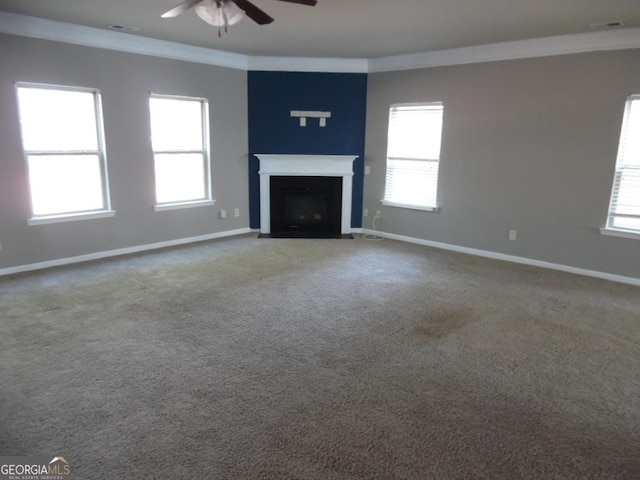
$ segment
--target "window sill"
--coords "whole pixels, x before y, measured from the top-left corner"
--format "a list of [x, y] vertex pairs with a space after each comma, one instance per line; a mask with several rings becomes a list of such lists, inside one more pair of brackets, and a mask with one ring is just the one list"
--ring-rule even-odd
[[424, 206], [409, 204], [405, 204], [397, 202], [394, 202], [386, 200], [381, 200], [383, 205], [401, 208], [411, 209], [425, 211], [435, 213], [440, 213], [440, 207], [436, 206]]
[[215, 204], [215, 200], [211, 199], [212, 200], [201, 200], [188, 202], [184, 202], [163, 204], [159, 204], [154, 206], [154, 211], [158, 212], [165, 211], [188, 208], [197, 207], [211, 206]]
[[72, 214], [53, 215], [41, 216], [35, 216], [28, 219], [28, 225], [36, 225], [58, 223], [82, 220], [96, 219], [101, 218], [109, 218], [115, 215], [116, 211], [112, 210], [104, 210], [106, 211], [87, 212]]
[[609, 228], [604, 227], [600, 229], [600, 233], [604, 235], [635, 239], [640, 239], [640, 231], [625, 230]]

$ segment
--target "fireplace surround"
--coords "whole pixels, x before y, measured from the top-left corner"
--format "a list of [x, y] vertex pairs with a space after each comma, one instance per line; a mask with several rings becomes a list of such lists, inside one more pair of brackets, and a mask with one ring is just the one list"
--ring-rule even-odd
[[304, 155], [256, 154], [260, 162], [260, 230], [261, 236], [271, 236], [272, 216], [271, 177], [338, 177], [341, 181], [340, 221], [339, 232], [342, 237], [351, 237], [351, 220], [353, 181], [353, 161], [358, 157], [354, 155]]

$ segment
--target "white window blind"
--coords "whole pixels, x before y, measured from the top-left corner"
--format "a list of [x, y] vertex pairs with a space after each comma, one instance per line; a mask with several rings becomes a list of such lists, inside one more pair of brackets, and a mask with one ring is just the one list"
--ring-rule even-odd
[[155, 165], [156, 203], [162, 205], [210, 200], [210, 183], [208, 143], [208, 102], [204, 99], [198, 98], [151, 95], [150, 100], [150, 110], [152, 143]]
[[444, 106], [441, 102], [422, 104], [400, 104], [391, 106], [389, 116], [386, 180], [383, 204], [413, 208], [432, 209], [437, 208], [437, 190]]
[[621, 133], [607, 224], [607, 228], [618, 230], [623, 230], [640, 233], [640, 95], [633, 95], [627, 99]]
[[109, 204], [99, 91], [91, 89], [34, 84], [18, 83], [17, 91], [23, 146], [28, 167], [29, 183], [33, 218], [76, 216], [82, 213], [93, 213], [109, 211]]

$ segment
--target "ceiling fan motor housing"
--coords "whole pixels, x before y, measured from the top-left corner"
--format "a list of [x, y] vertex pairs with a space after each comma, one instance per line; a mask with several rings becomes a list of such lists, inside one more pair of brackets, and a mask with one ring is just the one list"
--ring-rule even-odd
[[[226, 27], [237, 23], [246, 15], [259, 25], [264, 25], [273, 22], [273, 18], [255, 5], [249, 0], [184, 0], [184, 1], [162, 15], [162, 18], [173, 18], [180, 15], [193, 8], [201, 19], [210, 24], [219, 27], [224, 26], [226, 31]], [[284, 2], [312, 6], [317, 5], [317, 0], [278, 0]]]
[[239, 22], [244, 17], [245, 12], [238, 7], [232, 0], [203, 0], [202, 2], [195, 6], [195, 12], [204, 21], [214, 26], [222, 26], [233, 25]]

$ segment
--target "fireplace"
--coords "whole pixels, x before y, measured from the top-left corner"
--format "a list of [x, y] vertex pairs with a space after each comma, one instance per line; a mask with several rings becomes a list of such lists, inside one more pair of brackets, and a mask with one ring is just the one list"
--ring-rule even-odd
[[295, 155], [255, 154], [260, 161], [260, 233], [262, 237], [284, 237], [351, 238], [351, 223], [353, 162], [358, 156], [332, 155]]
[[270, 204], [271, 208], [270, 237], [275, 238], [341, 238], [341, 228], [342, 179], [338, 177], [304, 176], [270, 176]]

